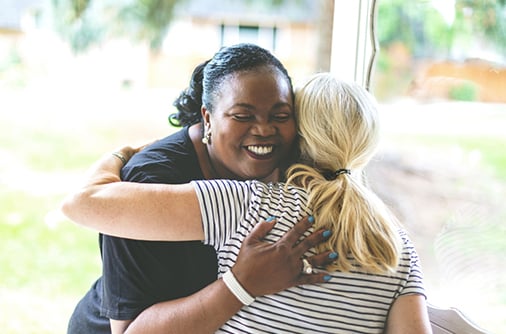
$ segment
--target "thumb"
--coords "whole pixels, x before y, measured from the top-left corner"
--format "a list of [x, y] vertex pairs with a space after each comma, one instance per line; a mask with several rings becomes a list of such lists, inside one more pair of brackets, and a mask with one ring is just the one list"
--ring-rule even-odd
[[261, 242], [266, 235], [271, 231], [274, 226], [277, 220], [273, 217], [269, 217], [268, 219], [256, 224], [249, 235], [244, 239], [244, 243], [248, 243], [250, 244], [254, 243]]

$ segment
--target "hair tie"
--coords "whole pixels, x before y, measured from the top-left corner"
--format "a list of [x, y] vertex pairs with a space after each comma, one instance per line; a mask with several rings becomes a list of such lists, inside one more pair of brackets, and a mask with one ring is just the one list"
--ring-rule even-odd
[[349, 169], [339, 169], [334, 172], [335, 177], [337, 177], [342, 174], [346, 174], [351, 175], [351, 170]]
[[349, 169], [339, 169], [334, 172], [332, 172], [328, 171], [323, 173], [324, 178], [329, 181], [335, 180], [338, 176], [342, 174], [346, 174], [351, 175], [351, 170]]

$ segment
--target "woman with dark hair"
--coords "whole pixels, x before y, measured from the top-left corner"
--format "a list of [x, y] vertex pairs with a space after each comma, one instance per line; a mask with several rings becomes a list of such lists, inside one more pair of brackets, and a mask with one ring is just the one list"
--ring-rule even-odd
[[[150, 145], [130, 160], [121, 170], [121, 179], [134, 182], [178, 184], [200, 179], [226, 178], [240, 180], [256, 179], [266, 181], [278, 181], [284, 167], [292, 158], [293, 144], [296, 136], [291, 79], [283, 65], [267, 50], [251, 44], [241, 44], [220, 49], [212, 58], [195, 69], [189, 86], [174, 103], [179, 112], [169, 118], [171, 122], [183, 126], [181, 130]], [[154, 304], [187, 296], [196, 292], [217, 279], [217, 261], [214, 249], [199, 242], [186, 242], [142, 241], [116, 237], [100, 234], [100, 243], [103, 265], [102, 275], [78, 304], [70, 320], [68, 333], [99, 333], [122, 332], [144, 310]], [[289, 267], [276, 284], [283, 288], [308, 278], [298, 276], [298, 262], [282, 263], [273, 259], [271, 267]], [[323, 275], [315, 275], [310, 279], [323, 282]], [[285, 255], [291, 255], [292, 250], [286, 248]], [[254, 257], [247, 261], [258, 261], [260, 257]]]

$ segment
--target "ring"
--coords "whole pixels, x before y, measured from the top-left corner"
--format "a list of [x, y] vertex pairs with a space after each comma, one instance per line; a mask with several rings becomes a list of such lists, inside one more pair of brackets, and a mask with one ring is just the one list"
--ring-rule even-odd
[[302, 271], [303, 274], [308, 274], [308, 275], [313, 273], [313, 266], [310, 264], [308, 260], [304, 258], [305, 259], [302, 259], [303, 266]]
[[112, 155], [116, 157], [122, 161], [123, 163], [124, 166], [127, 162], [126, 158], [119, 152], [113, 152]]

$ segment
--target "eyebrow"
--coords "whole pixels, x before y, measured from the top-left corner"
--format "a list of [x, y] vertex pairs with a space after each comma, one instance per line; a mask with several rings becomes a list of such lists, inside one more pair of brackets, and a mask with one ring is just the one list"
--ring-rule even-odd
[[244, 103], [237, 103], [232, 106], [233, 107], [242, 107], [248, 109], [255, 109], [255, 108], [252, 104]]
[[[287, 106], [293, 109], [293, 105], [287, 102], [277, 102], [272, 106], [271, 110], [274, 109]], [[254, 106], [254, 105], [247, 103], [237, 103], [232, 106], [233, 107], [242, 107], [248, 109], [253, 110], [257, 109]]]

